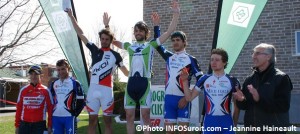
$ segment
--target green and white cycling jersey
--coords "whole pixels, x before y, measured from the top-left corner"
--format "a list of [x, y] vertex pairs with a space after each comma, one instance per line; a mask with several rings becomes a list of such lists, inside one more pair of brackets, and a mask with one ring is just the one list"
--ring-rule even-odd
[[159, 39], [158, 39], [147, 42], [134, 42], [132, 43], [126, 42], [122, 44], [122, 48], [128, 51], [129, 55], [129, 69], [130, 67], [129, 77], [133, 76], [138, 71], [142, 78], [143, 77], [151, 78], [151, 74], [154, 51], [160, 44]]

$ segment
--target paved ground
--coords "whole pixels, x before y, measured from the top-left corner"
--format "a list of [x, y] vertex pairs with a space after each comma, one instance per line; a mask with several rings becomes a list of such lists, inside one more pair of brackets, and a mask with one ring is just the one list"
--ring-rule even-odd
[[4, 116], [8, 116], [15, 115], [16, 107], [0, 107], [0, 117]]
[[15, 112], [8, 112], [6, 113], [0, 113], [0, 117], [9, 116], [14, 116], [15, 114]]

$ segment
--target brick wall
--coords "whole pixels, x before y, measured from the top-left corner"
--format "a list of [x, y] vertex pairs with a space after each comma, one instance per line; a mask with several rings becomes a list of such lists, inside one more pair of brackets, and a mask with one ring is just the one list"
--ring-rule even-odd
[[[250, 67], [252, 66], [251, 55], [252, 50], [257, 44], [265, 42], [273, 44], [277, 49], [277, 62], [276, 67], [289, 74], [292, 80], [295, 90], [300, 91], [300, 56], [293, 56], [295, 53], [295, 42], [294, 33], [296, 30], [300, 30], [299, 23], [300, 25], [300, 2], [291, 0], [269, 0], [257, 23], [235, 64], [231, 73], [243, 82], [246, 76], [250, 74]], [[181, 10], [181, 14], [180, 21], [177, 27], [177, 30], [184, 31], [187, 35], [188, 45], [186, 49], [188, 53], [196, 57], [201, 65], [202, 71], [207, 72], [212, 41], [213, 37], [214, 27], [218, 0], [207, 0], [203, 1], [197, 0], [180, 0]], [[144, 0], [144, 19], [150, 27], [152, 27], [150, 15], [154, 11], [159, 13], [161, 17], [161, 31], [165, 32], [171, 20], [172, 16], [169, 6], [170, 7], [171, 0]], [[163, 59], [156, 53], [154, 60], [153, 69], [155, 75], [151, 84], [164, 84], [165, 74], [164, 76], [165, 66]], [[172, 51], [170, 44], [170, 40], [164, 44], [166, 48]]]

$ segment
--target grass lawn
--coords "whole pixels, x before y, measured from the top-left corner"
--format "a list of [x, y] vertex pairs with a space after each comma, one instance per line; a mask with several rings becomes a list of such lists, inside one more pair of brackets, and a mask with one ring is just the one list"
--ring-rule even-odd
[[[3, 134], [14, 134], [15, 129], [14, 127], [14, 123], [15, 117], [13, 116], [7, 116], [3, 117], [0, 117], [0, 133]], [[88, 116], [85, 112], [84, 115], [80, 115], [79, 118], [80, 120], [78, 124], [78, 134], [86, 134], [87, 132], [88, 120]], [[113, 126], [113, 130], [115, 134], [122, 134], [126, 133], [126, 125], [124, 124], [119, 124], [114, 121]], [[104, 133], [104, 126], [103, 121], [101, 115], [99, 118], [101, 123], [100, 124], [102, 130], [102, 134]], [[166, 132], [152, 132], [152, 134], [159, 134], [164, 133]], [[287, 134], [299, 134], [300, 132], [290, 132]], [[239, 132], [236, 134], [247, 134], [244, 132]], [[196, 134], [199, 132], [191, 132], [191, 134]], [[142, 134], [142, 132], [137, 132], [137, 134]]]

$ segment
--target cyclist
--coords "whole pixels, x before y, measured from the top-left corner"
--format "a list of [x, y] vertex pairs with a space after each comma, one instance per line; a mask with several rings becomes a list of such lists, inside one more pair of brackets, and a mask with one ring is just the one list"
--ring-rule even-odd
[[56, 69], [58, 73], [59, 79], [53, 81], [50, 87], [50, 90], [54, 100], [54, 106], [52, 120], [53, 127], [52, 128], [53, 134], [64, 134], [62, 133], [71, 134], [75, 134], [77, 130], [77, 122], [76, 118], [80, 113], [84, 107], [85, 106], [84, 93], [80, 83], [68, 75], [71, 68], [67, 60], [63, 59], [62, 60], [58, 60], [56, 64]]
[[[84, 43], [91, 53], [92, 61], [91, 78], [90, 85], [87, 96], [87, 109], [89, 113], [89, 119], [88, 134], [95, 134], [98, 118], [98, 114], [100, 107], [102, 108], [105, 127], [105, 133], [112, 133], [112, 121], [111, 116], [113, 112], [114, 101], [113, 92], [113, 71], [118, 67], [127, 77], [128, 73], [127, 68], [123, 64], [123, 60], [120, 54], [110, 48], [110, 46], [114, 38], [113, 33], [106, 27], [109, 25], [105, 25], [106, 29], [101, 30], [98, 34], [100, 39], [101, 44], [101, 48], [98, 48], [94, 43], [90, 42], [84, 34], [82, 30], [77, 23], [70, 9], [67, 10], [69, 16], [71, 19], [74, 28], [77, 34]], [[107, 17], [108, 19], [106, 12], [103, 17], [103, 18]]]
[[213, 73], [211, 74], [203, 75], [197, 82], [195, 86], [191, 91], [188, 86], [188, 73], [186, 68], [182, 70], [180, 78], [183, 82], [184, 86], [184, 93], [187, 100], [190, 101], [194, 99], [199, 93], [203, 88], [204, 90], [205, 113], [204, 120], [204, 129], [209, 131], [208, 127], [218, 127], [222, 128], [221, 131], [214, 131], [216, 132], [208, 131], [204, 131], [204, 134], [216, 133], [229, 134], [234, 134], [234, 131], [229, 131], [231, 126], [232, 128], [235, 123], [233, 122], [237, 122], [239, 110], [236, 105], [234, 99], [234, 106], [233, 119], [231, 113], [230, 106], [233, 92], [236, 92], [236, 87], [240, 86], [239, 82], [236, 78], [229, 75], [225, 73], [224, 69], [226, 68], [228, 61], [228, 55], [226, 51], [222, 49], [218, 48], [212, 50], [210, 63]]
[[142, 21], [136, 23], [134, 27], [134, 35], [137, 41], [133, 43], [126, 42], [124, 43], [117, 41], [113, 41], [113, 44], [118, 47], [126, 50], [129, 54], [130, 71], [129, 76], [127, 88], [125, 93], [124, 104], [126, 111], [127, 129], [127, 133], [130, 134], [134, 133], [134, 126], [135, 108], [137, 103], [139, 103], [141, 108], [142, 118], [145, 125], [150, 125], [150, 113], [151, 101], [150, 88], [152, 64], [154, 49], [167, 40], [171, 34], [175, 29], [177, 25], [180, 11], [178, 3], [174, 0], [172, 3], [173, 17], [172, 21], [169, 26], [167, 31], [158, 38], [149, 42], [145, 42], [149, 36], [149, 29], [146, 23]]

